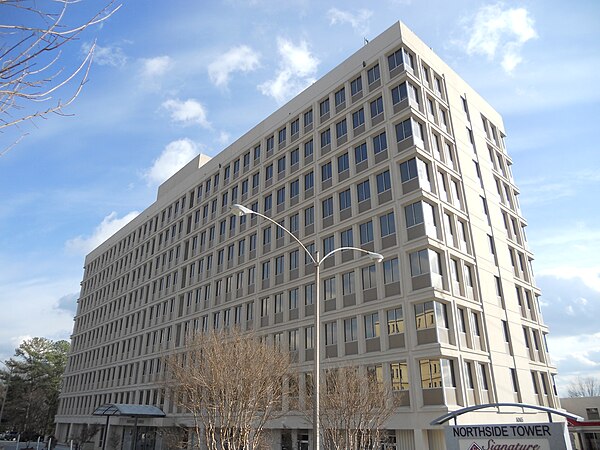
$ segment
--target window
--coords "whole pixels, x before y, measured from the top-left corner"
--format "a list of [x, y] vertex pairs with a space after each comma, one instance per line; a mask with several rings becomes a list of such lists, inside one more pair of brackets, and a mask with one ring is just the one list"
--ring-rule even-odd
[[269, 279], [270, 275], [270, 261], [267, 261], [262, 263], [262, 280], [266, 280]]
[[343, 273], [342, 276], [342, 291], [343, 295], [347, 295], [355, 293], [354, 292], [354, 288], [355, 282], [354, 271], [350, 271], [352, 272]]
[[333, 345], [337, 344], [337, 322], [328, 322], [330, 323], [325, 323], [325, 345]]
[[376, 175], [377, 188], [378, 194], [380, 194], [387, 191], [391, 189], [391, 183], [390, 174], [389, 170], [388, 170]]
[[351, 95], [353, 96], [362, 91], [362, 77], [360, 76], [355, 79], [351, 81], [350, 85], [351, 89]]
[[480, 363], [478, 365], [478, 372], [481, 389], [486, 391], [489, 390], [488, 380], [487, 369], [485, 365]]
[[321, 133], [321, 148], [323, 148], [331, 144], [331, 133], [330, 129], [327, 129]]
[[352, 247], [353, 245], [353, 232], [352, 228], [351, 228], [341, 232], [341, 246], [344, 247]]
[[299, 131], [299, 119], [295, 119], [297, 120], [292, 121], [290, 127], [292, 136], [296, 135]]
[[380, 72], [379, 63], [371, 68], [367, 71], [368, 84], [371, 85], [380, 79]]
[[400, 281], [399, 261], [398, 258], [391, 258], [384, 261], [383, 260], [384, 278], [384, 283], [387, 284]]
[[343, 171], [349, 170], [349, 157], [347, 152], [338, 157], [338, 173], [345, 172]]
[[358, 201], [361, 202], [370, 199], [370, 187], [369, 180], [365, 180], [357, 185], [357, 189]]
[[304, 146], [304, 154], [305, 158], [313, 155], [313, 142], [312, 138], [311, 140], [305, 143]]
[[416, 326], [417, 330], [426, 329], [435, 327], [435, 319], [434, 304], [435, 302], [430, 301], [423, 303], [417, 304], [414, 306], [415, 312], [415, 316]]
[[360, 233], [360, 241], [361, 245], [364, 245], [368, 243], [373, 242], [373, 226], [372, 221], [368, 221], [359, 225]]
[[272, 151], [274, 147], [274, 137], [272, 136], [267, 138], [266, 143], [267, 152]]
[[374, 153], [377, 154], [387, 149], [387, 143], [385, 130], [384, 132], [373, 138], [373, 141]]
[[271, 164], [265, 168], [265, 181], [269, 181], [273, 176], [273, 165]]
[[359, 164], [364, 161], [367, 161], [368, 155], [366, 142], [361, 144], [355, 147], [354, 151], [355, 155], [355, 164]]
[[441, 274], [439, 257], [438, 253], [432, 250], [424, 249], [410, 254], [409, 257], [411, 268], [411, 276], [414, 277], [432, 272]]
[[265, 297], [260, 299], [260, 317], [265, 317], [269, 315], [269, 297]]
[[284, 204], [285, 202], [285, 187], [283, 187], [277, 190], [277, 204], [278, 206]]
[[355, 111], [352, 115], [353, 129], [357, 128], [365, 123], [364, 112], [364, 108], [362, 108], [357, 111]]
[[336, 124], [336, 138], [339, 139], [347, 134], [347, 123], [346, 119], [343, 119], [343, 120], [337, 123]]
[[327, 98], [320, 103], [319, 108], [320, 116], [322, 117], [327, 114], [329, 113], [330, 109], [329, 99]]
[[402, 362], [398, 363], [390, 363], [391, 386], [393, 391], [408, 390], [410, 386], [409, 382], [408, 373], [408, 368], [406, 362]]
[[407, 119], [402, 122], [396, 125], [396, 132], [397, 142], [404, 140], [412, 136], [412, 119]]
[[373, 118], [384, 112], [383, 101], [383, 99], [384, 98], [380, 97], [370, 103], [371, 118]]
[[260, 157], [260, 149], [261, 151], [260, 145], [256, 145], [258, 146], [255, 146], [253, 153], [254, 160], [258, 160]]
[[290, 185], [290, 197], [291, 199], [298, 196], [299, 194], [299, 181], [297, 178], [296, 180], [291, 182]]
[[286, 136], [285, 137], [286, 133], [287, 130], [285, 128], [281, 128], [283, 129], [279, 130], [279, 136], [278, 144], [280, 145], [285, 142]]
[[334, 240], [334, 236], [330, 236], [323, 239], [323, 255], [327, 255], [329, 253], [334, 250], [335, 244]]
[[289, 224], [289, 228], [290, 232], [295, 233], [298, 231], [299, 227], [299, 213], [293, 214], [295, 215], [290, 216]]
[[351, 207], [351, 194], [350, 189], [347, 189], [339, 194], [339, 206], [340, 210], [343, 210]]
[[423, 180], [429, 180], [429, 173], [427, 164], [421, 160], [416, 158], [414, 158], [400, 164], [401, 181], [404, 183], [411, 180], [416, 178], [420, 178]]
[[322, 201], [322, 214], [323, 219], [333, 215], [333, 197], [330, 197]]
[[300, 251], [296, 250], [289, 253], [290, 263], [290, 270], [294, 270], [298, 268], [299, 260], [299, 252]]
[[285, 262], [283, 254], [282, 256], [275, 257], [275, 275], [280, 275], [284, 273], [285, 267]]
[[376, 287], [376, 268], [374, 264], [370, 265], [361, 269], [363, 290], [371, 289]]
[[306, 127], [312, 124], [313, 120], [313, 113], [312, 109], [304, 113], [303, 117], [303, 121], [304, 127]]
[[387, 311], [388, 335], [400, 334], [405, 332], [404, 326], [403, 311], [401, 306]]
[[[397, 51], [392, 54], [388, 56], [388, 60], [389, 70], [391, 71], [397, 67], [403, 64], [404, 64], [404, 56], [405, 50], [401, 49], [398, 49]], [[407, 58], [408, 57], [408, 53], [406, 53]]]
[[275, 307], [274, 310], [275, 314], [281, 313], [283, 310], [283, 293], [276, 293], [274, 297], [274, 303]]
[[311, 349], [314, 347], [313, 338], [314, 333], [314, 329], [311, 325], [310, 327], [305, 328], [305, 348], [307, 349]]
[[395, 228], [395, 224], [394, 213], [390, 212], [380, 217], [380, 221], [381, 237], [384, 237], [395, 233], [396, 232]]
[[290, 152], [290, 162], [291, 166], [293, 166], [299, 163], [299, 149], [297, 148]]
[[312, 189], [314, 185], [314, 174], [312, 171], [304, 175], [304, 189], [307, 190]]
[[286, 157], [284, 156], [280, 158], [279, 158], [277, 162], [277, 166], [278, 174], [280, 174], [283, 172], [285, 172], [286, 164]]
[[315, 288], [314, 282], [313, 284], [311, 284], [305, 285], [305, 290], [304, 288], [305, 296], [305, 305], [312, 305], [314, 300]]
[[321, 167], [322, 177], [322, 182], [324, 182], [332, 178], [332, 167], [331, 162], [329, 162], [325, 164], [324, 163]]
[[272, 195], [270, 194], [264, 198], [264, 211], [266, 212], [272, 208]]
[[415, 101], [415, 102], [419, 103], [418, 98], [418, 92], [415, 87], [411, 83], [404, 82], [399, 85], [395, 87], [391, 90], [393, 104], [395, 105], [399, 103], [408, 97]]
[[335, 102], [335, 106], [338, 107], [343, 104], [345, 103], [345, 88], [341, 88], [341, 89], [336, 92], [335, 92], [334, 96]]
[[423, 211], [423, 206], [422, 202], [416, 202], [405, 207], [405, 215], [407, 228], [409, 228], [420, 224], [424, 222]]
[[350, 342], [357, 341], [357, 318], [355, 317], [344, 320], [344, 342]]
[[593, 408], [586, 408], [586, 411], [587, 419], [591, 421], [594, 420], [600, 420], [599, 408], [595, 408], [591, 407]]
[[297, 309], [298, 305], [298, 288], [294, 288], [296, 289], [289, 290], [288, 293], [288, 305], [290, 310], [292, 310]]
[[378, 314], [377, 312], [371, 314], [365, 315], [364, 319], [365, 327], [365, 337], [368, 339], [378, 337], [380, 336], [380, 326]]
[[314, 222], [314, 207], [309, 207], [304, 210], [305, 227], [313, 224]]

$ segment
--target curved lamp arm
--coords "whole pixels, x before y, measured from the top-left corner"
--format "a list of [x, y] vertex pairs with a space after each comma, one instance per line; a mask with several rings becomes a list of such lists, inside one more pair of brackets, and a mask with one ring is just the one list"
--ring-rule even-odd
[[271, 222], [281, 229], [294, 239], [303, 249], [310, 258], [315, 265], [319, 264], [312, 255], [310, 251], [306, 247], [299, 239], [286, 228], [271, 218], [244, 206], [239, 204], [233, 204], [230, 209], [232, 213], [239, 217], [253, 214], [261, 217]]
[[369, 251], [361, 248], [353, 247], [341, 247], [333, 250], [327, 254], [319, 260], [318, 265], [319, 265], [330, 256], [338, 252], [346, 250], [351, 250], [356, 251], [367, 254], [371, 260], [379, 263], [383, 261], [384, 257], [378, 253]]

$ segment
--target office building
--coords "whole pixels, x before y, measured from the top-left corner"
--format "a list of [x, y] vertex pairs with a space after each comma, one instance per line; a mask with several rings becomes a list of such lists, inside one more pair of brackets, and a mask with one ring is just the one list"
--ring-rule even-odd
[[[241, 204], [270, 217], [290, 230], [313, 252], [354, 245], [384, 255], [381, 265], [353, 252], [339, 252], [322, 266], [321, 328], [324, 339], [320, 351], [323, 368], [357, 364], [375, 372], [392, 390], [398, 406], [390, 422], [390, 449], [444, 449], [443, 428], [429, 425], [436, 417], [464, 406], [495, 402], [517, 402], [559, 407], [546, 342], [547, 328], [542, 321], [522, 214], [505, 144], [502, 117], [402, 23], [396, 23], [213, 158], [198, 156], [159, 187], [157, 201], [87, 256], [57, 421], [57, 437], [63, 441], [83, 424], [105, 420], [90, 416], [96, 407], [106, 404], [156, 405], [167, 415], [163, 418], [139, 419], [159, 449], [160, 428], [186, 422], [186, 414], [178, 410], [160, 384], [163, 356], [182, 347], [187, 332], [234, 327], [252, 330], [293, 351], [300, 373], [298, 395], [302, 398], [306, 376], [313, 368], [314, 267], [298, 245], [277, 227], [258, 217], [237, 217], [229, 212], [232, 204]], [[292, 441], [293, 448], [305, 448], [311, 442], [311, 426], [300, 414], [288, 413], [270, 431], [274, 449]], [[503, 414], [488, 410], [462, 416], [460, 422], [489, 423], [536, 419], [530, 410]], [[111, 428], [127, 435], [134, 420], [123, 417], [111, 423]]]

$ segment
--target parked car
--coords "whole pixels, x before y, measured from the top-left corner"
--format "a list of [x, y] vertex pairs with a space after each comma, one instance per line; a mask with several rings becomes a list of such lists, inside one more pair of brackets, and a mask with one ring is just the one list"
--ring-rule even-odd
[[7, 441], [16, 441], [19, 435], [19, 433], [15, 431], [10, 431], [5, 433], [4, 432], [4, 437], [3, 439]]

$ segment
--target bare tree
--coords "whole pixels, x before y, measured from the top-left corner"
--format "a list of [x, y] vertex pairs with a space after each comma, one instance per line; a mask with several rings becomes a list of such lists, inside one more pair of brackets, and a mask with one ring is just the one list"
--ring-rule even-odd
[[[79, 428], [79, 433], [70, 437], [69, 439], [72, 440], [74, 445], [77, 450], [83, 449], [88, 442], [100, 431], [101, 427], [97, 424], [82, 424]], [[53, 439], [54, 444], [56, 443], [56, 439]]]
[[[70, 25], [68, 12], [81, 0], [0, 0], [0, 132], [28, 120], [46, 116], [52, 113], [61, 113], [79, 94], [87, 79], [96, 44], [91, 46], [82, 62], [74, 67], [66, 68], [61, 65], [61, 58], [63, 47], [77, 39], [84, 30], [105, 20], [113, 14], [120, 6], [114, 6], [111, 0], [90, 18], [75, 25]], [[73, 85], [73, 89], [65, 99], [54, 98], [60, 89], [68, 85]], [[0, 152], [1, 157], [10, 147]], [[8, 21], [13, 23], [2, 23]]]
[[589, 397], [600, 396], [600, 381], [598, 378], [591, 376], [586, 377], [578, 377], [569, 384], [567, 391], [569, 397]]
[[209, 450], [243, 449], [248, 450], [263, 448], [264, 428], [267, 422], [280, 414], [283, 384], [290, 367], [289, 355], [251, 335], [232, 330], [226, 333], [197, 334], [189, 338], [183, 352], [166, 359], [167, 383], [173, 393], [173, 402], [193, 416], [195, 426], [192, 431], [195, 435], [196, 441], [204, 443]]
[[[395, 408], [389, 391], [375, 373], [364, 374], [358, 367], [351, 366], [328, 370], [324, 378], [324, 385], [321, 390], [321, 405], [320, 412], [323, 444], [327, 450], [378, 449], [384, 439], [385, 423]], [[312, 421], [312, 417], [308, 416], [307, 420]]]

